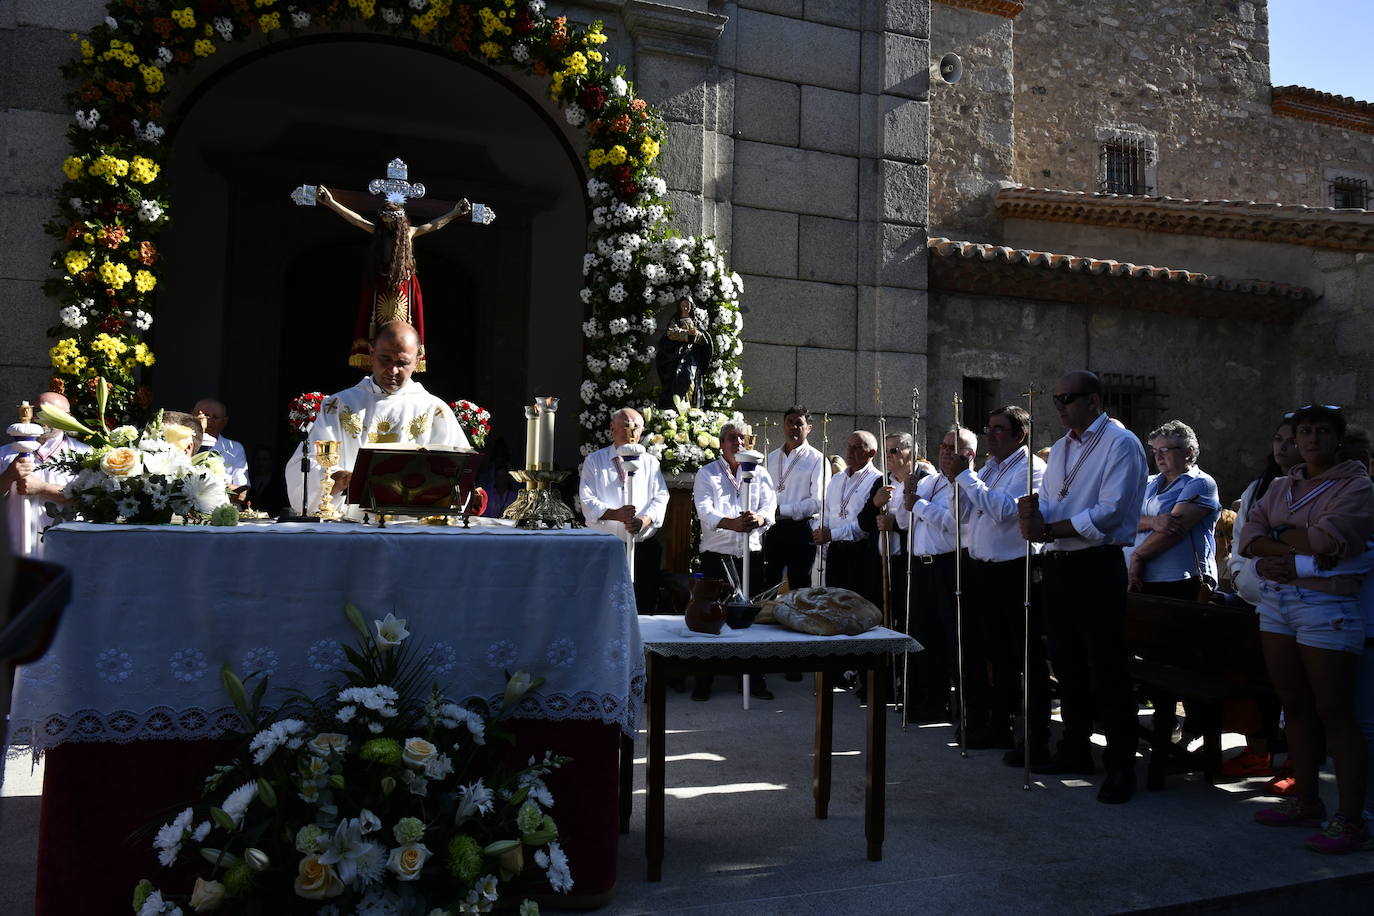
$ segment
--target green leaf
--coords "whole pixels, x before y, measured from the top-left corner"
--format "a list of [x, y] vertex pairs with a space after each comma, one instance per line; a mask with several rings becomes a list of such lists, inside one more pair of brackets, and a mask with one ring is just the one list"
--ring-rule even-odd
[[253, 721], [252, 708], [249, 706], [244, 686], [241, 679], [224, 663], [221, 669], [221, 679], [224, 686], [235, 706], [251, 725]]
[[218, 807], [211, 807], [210, 812], [210, 817], [218, 826], [227, 831], [231, 831], [235, 830], [235, 825], [233, 819], [222, 809]]
[[365, 640], [369, 641], [373, 638], [359, 609], [350, 603], [346, 603], [344, 611], [346, 616], [349, 621]]
[[264, 778], [260, 777], [257, 781], [258, 785], [258, 798], [269, 808], [275, 808], [277, 804], [277, 798], [276, 793], [270, 782]]
[[513, 849], [519, 848], [522, 843], [518, 840], [509, 839], [505, 840], [498, 840], [486, 846], [482, 850], [485, 855], [500, 855]]

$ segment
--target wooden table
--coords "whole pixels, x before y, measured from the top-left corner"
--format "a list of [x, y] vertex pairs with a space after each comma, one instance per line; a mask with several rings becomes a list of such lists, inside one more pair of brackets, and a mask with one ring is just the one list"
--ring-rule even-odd
[[[921, 650], [918, 642], [887, 628], [876, 628], [858, 636], [814, 636], [762, 624], [738, 631], [725, 628], [719, 638], [689, 632], [681, 616], [643, 616], [639, 618], [647, 671], [647, 777], [646, 848], [648, 881], [661, 881], [664, 843], [666, 688], [668, 679], [697, 674], [739, 675], [757, 671], [816, 673], [816, 689], [813, 785], [816, 819], [826, 819], [830, 797], [833, 723], [833, 683], [843, 671], [863, 671], [867, 679], [865, 802], [865, 830], [868, 860], [881, 861], [885, 810], [886, 703], [883, 670], [893, 652]], [[625, 738], [621, 759], [621, 831], [628, 832], [631, 803], [633, 747]]]

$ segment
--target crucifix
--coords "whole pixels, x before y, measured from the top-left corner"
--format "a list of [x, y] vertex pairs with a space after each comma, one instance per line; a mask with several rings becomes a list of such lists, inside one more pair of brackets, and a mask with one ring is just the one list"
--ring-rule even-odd
[[[343, 218], [346, 222], [371, 234], [373, 238], [349, 363], [358, 368], [369, 368], [370, 343], [380, 325], [389, 321], [404, 321], [414, 326], [420, 341], [415, 372], [426, 370], [422, 296], [413, 251], [413, 239], [440, 229], [461, 216], [483, 226], [495, 221], [495, 211], [483, 204], [474, 204], [465, 199], [455, 202], [423, 200], [426, 190], [422, 183], [408, 181], [408, 165], [397, 157], [387, 164], [386, 177], [371, 180], [366, 193], [305, 184], [293, 190], [290, 198], [299, 206], [322, 204]], [[359, 210], [376, 210], [372, 221], [361, 215]], [[413, 219], [427, 219], [419, 225], [413, 225]]]

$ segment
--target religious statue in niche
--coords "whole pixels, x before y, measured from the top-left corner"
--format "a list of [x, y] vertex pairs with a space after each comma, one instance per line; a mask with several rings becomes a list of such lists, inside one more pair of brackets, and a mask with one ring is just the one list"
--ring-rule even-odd
[[689, 296], [685, 296], [676, 303], [677, 313], [669, 322], [657, 349], [656, 363], [662, 387], [659, 403], [659, 407], [673, 407], [675, 396], [681, 398], [691, 406], [701, 408], [705, 402], [704, 376], [713, 354], [713, 346], [711, 336], [704, 327], [699, 327], [694, 315], [695, 301]]
[[[292, 199], [299, 205], [321, 204], [335, 212], [348, 223], [369, 233], [372, 237], [349, 360], [351, 366], [369, 369], [369, 347], [378, 327], [389, 321], [403, 321], [415, 326], [420, 340], [416, 371], [425, 371], [426, 361], [423, 300], [413, 250], [414, 239], [442, 228], [459, 217], [470, 216], [473, 223], [488, 224], [494, 220], [496, 214], [488, 207], [461, 199], [445, 212], [418, 226], [412, 226], [406, 207], [407, 200], [421, 198], [426, 193], [424, 184], [408, 182], [408, 168], [403, 160], [395, 159], [387, 165], [387, 178], [370, 181], [368, 191], [374, 197], [382, 197], [384, 202], [371, 221], [342, 202], [325, 186], [302, 186], [293, 192]], [[362, 196], [352, 192], [339, 192], [355, 198]]]

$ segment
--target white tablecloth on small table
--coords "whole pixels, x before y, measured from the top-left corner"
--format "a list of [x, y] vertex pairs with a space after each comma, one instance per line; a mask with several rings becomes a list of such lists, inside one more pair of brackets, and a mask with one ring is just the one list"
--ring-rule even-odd
[[589, 530], [527, 531], [503, 528], [465, 529], [400, 525], [380, 530], [345, 524], [246, 525], [233, 528], [66, 524], [48, 531], [46, 558], [72, 570], [74, 594], [48, 655], [18, 672], [10, 731], [10, 742], [45, 748], [65, 742], [212, 738], [238, 726], [218, 673], [225, 662], [239, 674], [266, 672], [272, 685], [320, 695], [344, 662], [342, 648], [358, 639], [342, 610], [351, 601], [369, 621], [390, 612], [407, 620], [416, 644], [431, 651], [428, 671], [453, 699], [500, 701], [507, 673], [522, 670], [547, 679], [540, 689], [528, 695], [516, 714], [530, 718], [591, 720], [617, 724], [629, 735], [636, 729], [643, 697], [644, 662], [623, 544], [611, 535]]
[[776, 658], [864, 654], [922, 650], [920, 644], [909, 636], [884, 627], [877, 627], [858, 635], [820, 636], [798, 632], [780, 626], [759, 624], [736, 630], [725, 625], [718, 636], [688, 630], [683, 616], [656, 615], [639, 617], [640, 633], [646, 649], [660, 655], [677, 658]]

